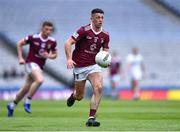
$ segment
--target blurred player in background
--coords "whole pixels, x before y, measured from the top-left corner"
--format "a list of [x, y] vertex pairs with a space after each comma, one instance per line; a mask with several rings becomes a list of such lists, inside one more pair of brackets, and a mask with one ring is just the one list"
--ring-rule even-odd
[[[56, 44], [57, 46], [56, 40], [52, 37], [50, 37], [50, 36], [54, 30], [54, 25], [50, 22], [46, 21], [42, 24], [42, 28], [40, 33], [38, 34], [30, 35], [25, 38], [21, 39], [17, 44], [18, 60], [20, 65], [24, 64], [25, 65], [25, 69], [27, 73], [26, 81], [24, 85], [19, 91], [16, 96], [13, 102], [11, 102], [7, 105], [8, 113], [8, 117], [12, 117], [13, 115], [14, 109], [17, 104], [21, 101], [23, 97], [27, 94], [27, 96], [24, 103], [24, 108], [27, 113], [31, 113], [30, 104], [31, 100], [33, 96], [44, 81], [44, 77], [42, 71], [44, 66], [47, 59], [54, 59], [57, 57]], [[22, 54], [23, 50], [23, 46], [27, 45], [28, 43], [30, 47], [28, 55], [26, 59], [26, 61], [24, 58]]]
[[114, 99], [116, 99], [118, 94], [117, 90], [117, 86], [118, 87], [120, 83], [121, 69], [121, 62], [120, 58], [117, 53], [117, 52], [114, 51], [112, 54], [112, 59], [111, 64], [109, 68], [110, 79], [112, 91], [111, 92], [111, 97]]
[[[74, 76], [75, 82], [74, 91], [68, 99], [67, 104], [69, 107], [73, 105], [76, 99], [77, 100], [79, 101], [83, 99], [84, 95], [85, 87], [86, 80], [89, 80], [92, 86], [93, 90], [93, 94], [91, 99], [90, 106], [89, 118], [87, 122], [86, 121], [86, 126], [100, 126], [100, 122], [96, 121], [95, 119], [95, 115], [99, 105], [101, 98], [102, 94], [103, 80], [101, 72], [101, 68], [95, 63], [95, 57], [102, 47], [104, 51], [109, 51], [109, 37], [108, 33], [103, 30], [102, 27], [103, 22], [104, 18], [104, 11], [101, 9], [93, 9], [91, 12], [91, 24], [89, 24], [85, 26], [83, 26], [68, 39], [65, 45], [65, 49], [67, 61], [67, 68], [69, 69], [74, 68]], [[71, 57], [71, 47], [74, 43], [75, 45], [75, 49]]]
[[136, 47], [132, 49], [132, 53], [130, 53], [127, 57], [127, 69], [129, 76], [130, 74], [131, 83], [131, 87], [133, 91], [133, 98], [134, 100], [138, 100], [140, 95], [140, 82], [142, 79], [143, 74], [145, 70], [145, 68], [143, 62], [143, 58], [141, 54], [139, 52], [138, 47], [137, 49]]

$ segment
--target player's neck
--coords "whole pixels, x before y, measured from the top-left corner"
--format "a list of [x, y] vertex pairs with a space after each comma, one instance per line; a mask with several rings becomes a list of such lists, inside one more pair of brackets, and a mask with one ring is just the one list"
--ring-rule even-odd
[[93, 25], [93, 29], [96, 33], [97, 32], [101, 31], [101, 27], [99, 28], [98, 28], [94, 26]]
[[49, 37], [45, 35], [41, 32], [40, 34], [42, 38], [46, 40], [46, 39]]
[[91, 25], [91, 29], [94, 31], [92, 32], [99, 33], [102, 31], [102, 27], [99, 28], [95, 27], [95, 26], [92, 22]]

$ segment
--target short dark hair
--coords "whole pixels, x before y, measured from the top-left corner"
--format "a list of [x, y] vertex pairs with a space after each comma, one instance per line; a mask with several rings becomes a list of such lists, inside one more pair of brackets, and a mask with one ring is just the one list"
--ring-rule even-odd
[[48, 21], [44, 21], [42, 25], [42, 27], [49, 26], [54, 28], [54, 26], [52, 22]]
[[96, 14], [94, 13], [99, 13], [104, 14], [104, 11], [103, 10], [99, 8], [96, 8], [91, 11], [91, 15]]

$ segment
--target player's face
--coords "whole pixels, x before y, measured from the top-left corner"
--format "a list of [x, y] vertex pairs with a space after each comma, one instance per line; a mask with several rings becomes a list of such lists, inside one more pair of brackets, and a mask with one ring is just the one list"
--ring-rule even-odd
[[51, 35], [53, 31], [53, 27], [49, 26], [44, 26], [42, 29], [42, 34], [47, 37]]
[[134, 55], [137, 55], [138, 53], [138, 49], [137, 48], [133, 48], [132, 51]]
[[100, 13], [96, 13], [92, 15], [91, 20], [92, 22], [96, 28], [101, 28], [103, 23], [104, 18], [104, 14]]

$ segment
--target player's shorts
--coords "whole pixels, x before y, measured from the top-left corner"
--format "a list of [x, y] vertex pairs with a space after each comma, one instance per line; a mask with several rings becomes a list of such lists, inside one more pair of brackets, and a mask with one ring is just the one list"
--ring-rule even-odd
[[130, 76], [131, 76], [131, 80], [142, 80], [142, 72], [132, 72]]
[[111, 81], [115, 83], [118, 83], [120, 80], [120, 75], [118, 74], [113, 75], [111, 77]]
[[94, 65], [89, 66], [80, 68], [74, 68], [73, 73], [74, 73], [74, 77], [75, 81], [78, 81], [87, 80], [88, 75], [92, 73], [99, 72], [101, 72], [101, 67], [96, 64]]
[[26, 63], [25, 66], [25, 70], [29, 75], [33, 70], [37, 70], [37, 69], [41, 70], [41, 69], [38, 64], [37, 64], [33, 62], [29, 62], [31, 63]]

